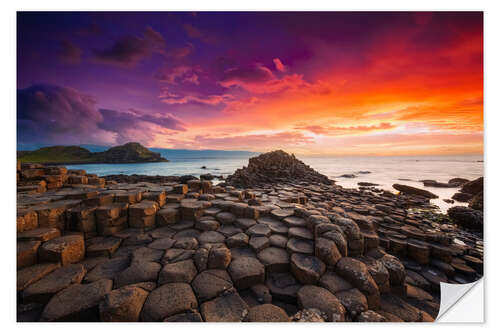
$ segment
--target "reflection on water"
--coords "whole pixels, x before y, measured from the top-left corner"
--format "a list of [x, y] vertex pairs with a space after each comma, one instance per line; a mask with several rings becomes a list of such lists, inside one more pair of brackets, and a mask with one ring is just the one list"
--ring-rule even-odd
[[[379, 184], [381, 188], [393, 191], [392, 184], [399, 183], [421, 188], [425, 186], [419, 180], [429, 179], [447, 183], [449, 179], [458, 177], [472, 180], [483, 175], [483, 155], [467, 155], [462, 156], [372, 157], [298, 157], [307, 164], [336, 181], [339, 185], [349, 188], [358, 188], [357, 182], [369, 182]], [[249, 157], [225, 158], [214, 159], [208, 158], [171, 159], [171, 162], [159, 163], [117, 164], [87, 164], [66, 166], [70, 169], [84, 169], [89, 173], [94, 173], [100, 176], [115, 174], [172, 175], [178, 176], [189, 174], [197, 176], [204, 173], [226, 176], [233, 173], [236, 169], [247, 165]], [[449, 198], [457, 192], [457, 188], [440, 188], [426, 187], [424, 188], [436, 194], [440, 197], [431, 201], [444, 210], [452, 206], [441, 200]], [[354, 174], [355, 178], [346, 178], [338, 177], [345, 174]], [[370, 171], [365, 173], [359, 171]]]

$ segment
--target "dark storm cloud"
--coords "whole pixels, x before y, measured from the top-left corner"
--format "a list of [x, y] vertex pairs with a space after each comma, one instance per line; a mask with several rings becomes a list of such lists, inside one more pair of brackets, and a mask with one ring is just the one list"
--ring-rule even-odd
[[88, 143], [105, 144], [124, 143], [130, 141], [139, 141], [145, 144], [152, 142], [156, 130], [151, 126], [155, 126], [161, 130], [185, 131], [185, 127], [181, 120], [170, 114], [164, 115], [152, 115], [133, 110], [126, 112], [102, 109], [98, 110], [94, 99], [71, 88], [40, 84], [17, 90], [17, 133], [19, 143], [74, 144]]

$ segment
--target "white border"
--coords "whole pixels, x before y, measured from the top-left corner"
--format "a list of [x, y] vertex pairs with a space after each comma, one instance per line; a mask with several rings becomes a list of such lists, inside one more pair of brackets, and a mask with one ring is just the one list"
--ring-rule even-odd
[[305, 329], [320, 330], [366, 329], [372, 332], [384, 332], [391, 330], [410, 332], [432, 329], [450, 329], [456, 332], [474, 330], [496, 326], [498, 322], [498, 312], [496, 296], [500, 294], [497, 281], [499, 268], [498, 264], [490, 264], [488, 259], [495, 260], [499, 242], [494, 239], [500, 236], [499, 226], [500, 217], [496, 209], [498, 197], [492, 190], [500, 188], [500, 184], [498, 174], [500, 170], [500, 159], [498, 154], [500, 111], [498, 100], [500, 85], [499, 63], [500, 59], [499, 45], [500, 19], [498, 1], [466, 1], [460, 0], [448, 1], [426, 0], [412, 1], [390, 0], [338, 1], [294, 0], [282, 1], [256, 0], [240, 2], [226, 0], [194, 1], [185, 1], [177, 2], [144, 0], [138, 1], [113, 1], [91, 0], [70, 2], [66, 0], [44, 1], [29, 0], [15, 1], [4, 0], [0, 6], [2, 43], [1, 62], [1, 86], [2, 100], [1, 111], [2, 157], [1, 170], [2, 180], [1, 203], [2, 243], [1, 253], [3, 273], [1, 285], [3, 289], [0, 312], [2, 323], [6, 330], [65, 332], [69, 329], [73, 332], [86, 332], [90, 329], [110, 327], [103, 324], [16, 324], [15, 319], [15, 248], [15, 184], [14, 176], [16, 111], [15, 105], [16, 95], [15, 87], [16, 77], [16, 10], [66, 10], [70, 11], [91, 10], [115, 10], [166, 11], [183, 10], [187, 11], [216, 10], [308, 10], [366, 11], [443, 10], [485, 10], [485, 172], [486, 202], [485, 243], [487, 247], [485, 262], [486, 282], [495, 281], [487, 285], [486, 304], [486, 325], [448, 324], [417, 324], [392, 325], [364, 324], [335, 324], [307, 326], [296, 325], [243, 324], [245, 325], [204, 324], [196, 326], [183, 324], [161, 327], [157, 324], [121, 324], [112, 328], [125, 332], [134, 332], [143, 327], [148, 330], [186, 330], [193, 329], [205, 331], [237, 330], [241, 332], [252, 332], [263, 329], [268, 330], [284, 329], [298, 332]]

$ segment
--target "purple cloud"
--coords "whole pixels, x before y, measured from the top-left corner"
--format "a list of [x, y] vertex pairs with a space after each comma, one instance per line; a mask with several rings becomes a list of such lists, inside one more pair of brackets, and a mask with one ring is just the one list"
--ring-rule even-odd
[[82, 50], [71, 42], [67, 40], [65, 40], [61, 42], [61, 43], [58, 55], [61, 61], [65, 63], [72, 64], [76, 64], [80, 63], [81, 60]]
[[93, 51], [95, 59], [100, 62], [116, 65], [133, 66], [143, 59], [155, 52], [164, 52], [165, 45], [165, 41], [159, 32], [154, 31], [151, 27], [147, 27], [144, 32], [142, 37], [131, 35], [126, 36], [116, 41], [111, 47], [104, 49], [94, 49]]
[[163, 115], [157, 114], [149, 114], [131, 109], [126, 112], [96, 108], [96, 101], [91, 97], [71, 88], [40, 84], [17, 90], [17, 133], [18, 143], [71, 144], [120, 144], [131, 141], [138, 141], [146, 145], [153, 141], [157, 132], [165, 133], [165, 130], [180, 131], [186, 131], [185, 125], [180, 119], [170, 114]]

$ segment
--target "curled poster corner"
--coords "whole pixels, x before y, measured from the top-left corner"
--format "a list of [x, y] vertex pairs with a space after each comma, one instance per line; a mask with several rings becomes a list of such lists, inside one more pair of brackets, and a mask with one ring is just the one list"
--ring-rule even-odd
[[[483, 304], [484, 300], [483, 293], [483, 279], [467, 284], [456, 284], [440, 283], [441, 293], [440, 309], [436, 321], [441, 322], [483, 322]], [[475, 293], [470, 292], [474, 288]]]

